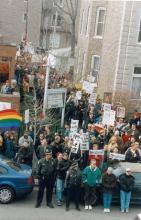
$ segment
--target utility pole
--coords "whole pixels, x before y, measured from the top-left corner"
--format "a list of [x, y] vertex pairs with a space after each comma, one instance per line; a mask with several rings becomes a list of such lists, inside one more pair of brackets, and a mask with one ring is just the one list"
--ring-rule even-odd
[[28, 35], [28, 19], [29, 5], [29, 0], [27, 0], [26, 3], [26, 17], [25, 30], [25, 45], [27, 43]]

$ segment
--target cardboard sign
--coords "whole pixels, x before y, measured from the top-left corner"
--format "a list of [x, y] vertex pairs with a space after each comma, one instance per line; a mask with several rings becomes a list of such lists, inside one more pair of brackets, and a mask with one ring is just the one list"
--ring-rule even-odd
[[125, 118], [125, 107], [117, 107], [116, 117], [117, 116], [119, 118]]
[[79, 120], [72, 120], [74, 119], [71, 120], [70, 131], [72, 133], [77, 133], [78, 128]]
[[103, 111], [110, 111], [111, 109], [111, 104], [107, 103], [102, 103], [103, 109]]
[[120, 161], [124, 161], [125, 159], [125, 155], [123, 154], [114, 153], [110, 153], [109, 158], [113, 159], [114, 160], [115, 159]]
[[89, 134], [87, 133], [83, 133], [80, 137], [80, 141], [81, 139], [80, 144], [80, 149], [83, 151], [89, 150]]
[[107, 110], [104, 111], [103, 116], [102, 124], [104, 125], [108, 125], [109, 127], [109, 125], [114, 126], [116, 112], [112, 110], [107, 109]]
[[86, 93], [91, 94], [93, 93], [94, 87], [94, 83], [91, 83], [87, 81], [84, 81], [83, 84], [83, 90], [87, 91], [86, 92]]
[[91, 104], [95, 105], [96, 101], [97, 95], [96, 93], [92, 93], [90, 96], [89, 100], [89, 104]]
[[89, 150], [89, 155], [102, 155], [103, 157], [104, 153], [104, 150], [100, 149], [102, 150]]
[[82, 91], [77, 91], [76, 94], [77, 99], [80, 100], [81, 100], [82, 95]]

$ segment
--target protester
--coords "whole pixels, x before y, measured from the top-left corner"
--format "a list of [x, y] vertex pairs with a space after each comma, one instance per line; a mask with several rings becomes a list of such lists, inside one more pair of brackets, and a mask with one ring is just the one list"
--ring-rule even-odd
[[[56, 191], [57, 205], [60, 206], [61, 206], [63, 201], [62, 198], [64, 189], [64, 185], [66, 176], [66, 172], [67, 172], [70, 166], [70, 161], [68, 159], [68, 155], [67, 153], [63, 153], [63, 158], [60, 160], [58, 160], [57, 169], [56, 187]], [[62, 155], [61, 153], [57, 156]]]
[[113, 173], [113, 169], [112, 167], [108, 167], [107, 171], [104, 175], [103, 173], [102, 179], [103, 195], [103, 201], [104, 211], [105, 213], [109, 213], [110, 211], [111, 204], [112, 200], [112, 194], [113, 190], [116, 186], [117, 182], [117, 178], [116, 177]]
[[70, 210], [69, 209], [71, 197], [71, 195], [73, 195], [75, 202], [75, 206], [76, 210], [81, 211], [79, 205], [80, 193], [80, 189], [82, 181], [82, 174], [78, 166], [78, 163], [76, 162], [74, 162], [69, 169], [66, 175], [65, 183], [65, 187], [67, 192], [65, 193], [67, 194], [66, 197], [66, 211]]
[[120, 191], [120, 198], [121, 208], [121, 212], [124, 213], [124, 212], [128, 213], [129, 209], [130, 201], [131, 197], [131, 193], [133, 189], [135, 179], [134, 178], [132, 175], [131, 169], [130, 168], [126, 168], [126, 172], [119, 177]]
[[139, 143], [137, 142], [133, 142], [135, 143], [132, 143], [131, 147], [126, 151], [125, 156], [125, 160], [129, 162], [141, 162], [141, 152], [139, 148]]
[[100, 169], [96, 166], [96, 160], [91, 160], [90, 162], [90, 166], [88, 166], [84, 169], [83, 174], [83, 181], [85, 189], [85, 199], [84, 197], [85, 201], [85, 209], [87, 210], [89, 210], [87, 209], [92, 210], [92, 206], [94, 203], [96, 195], [96, 186], [99, 182], [101, 177], [101, 173]]

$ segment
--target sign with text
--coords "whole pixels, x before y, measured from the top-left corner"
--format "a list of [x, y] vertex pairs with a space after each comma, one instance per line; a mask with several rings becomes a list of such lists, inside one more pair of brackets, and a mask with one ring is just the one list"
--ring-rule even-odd
[[114, 153], [110, 153], [109, 157], [114, 160], [115, 159], [120, 161], [124, 161], [125, 159], [125, 155], [123, 154]]
[[25, 110], [25, 124], [28, 124], [29, 122], [29, 109]]
[[83, 84], [83, 90], [87, 91], [86, 92], [86, 93], [91, 94], [93, 93], [94, 87], [94, 83], [91, 83], [87, 81], [84, 81]]
[[104, 150], [89, 150], [89, 155], [102, 155], [103, 157], [104, 153]]
[[95, 105], [96, 101], [97, 95], [96, 93], [92, 93], [90, 96], [89, 101], [89, 103]]
[[80, 137], [80, 141], [81, 139], [80, 144], [80, 149], [83, 151], [89, 150], [89, 134], [87, 133], [83, 133]]
[[79, 120], [72, 120], [74, 119], [71, 120], [70, 131], [72, 133], [77, 133], [78, 128]]
[[125, 107], [117, 107], [116, 116], [119, 118], [125, 118]]
[[66, 89], [48, 89], [47, 102], [47, 107], [48, 109], [53, 108], [63, 108], [65, 103], [65, 97]]

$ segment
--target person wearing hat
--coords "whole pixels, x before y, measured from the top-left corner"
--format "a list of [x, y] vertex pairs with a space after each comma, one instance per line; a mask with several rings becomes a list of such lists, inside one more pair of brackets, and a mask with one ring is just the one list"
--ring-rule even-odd
[[135, 179], [132, 175], [131, 169], [130, 168], [126, 168], [125, 173], [121, 174], [119, 177], [120, 193], [120, 198], [121, 208], [121, 212], [124, 213], [124, 212], [128, 213], [129, 210], [129, 206], [131, 197], [131, 193], [133, 189]]
[[59, 161], [58, 159], [57, 162], [58, 160], [57, 165], [57, 171], [56, 186], [56, 193], [57, 205], [60, 206], [62, 205], [62, 196], [64, 189], [64, 185], [65, 181], [66, 173], [68, 170], [70, 166], [70, 162], [68, 158], [68, 154], [67, 153], [63, 153], [63, 156], [62, 160]]
[[35, 207], [36, 208], [40, 207], [40, 206], [42, 202], [44, 193], [44, 189], [46, 188], [46, 202], [48, 207], [53, 208], [54, 208], [53, 204], [52, 203], [52, 198], [53, 190], [56, 174], [56, 163], [55, 159], [52, 158], [52, 151], [50, 149], [46, 149], [45, 153], [45, 157], [40, 160], [39, 159], [38, 165], [38, 169], [37, 173], [39, 181], [39, 187], [37, 195], [37, 201]]
[[82, 180], [82, 174], [79, 168], [78, 164], [79, 163], [74, 161], [67, 172], [65, 180], [66, 196], [66, 211], [70, 210], [69, 209], [71, 197], [73, 194], [74, 201], [75, 199], [75, 204], [76, 210], [81, 211], [79, 207], [80, 191]]
[[103, 195], [103, 201], [104, 211], [105, 213], [109, 213], [110, 211], [111, 204], [112, 200], [112, 192], [115, 187], [117, 183], [117, 179], [115, 175], [113, 173], [113, 169], [112, 167], [108, 167], [108, 168], [105, 174], [103, 174], [102, 179]]

